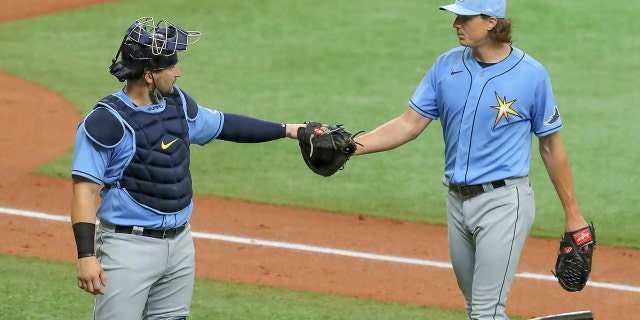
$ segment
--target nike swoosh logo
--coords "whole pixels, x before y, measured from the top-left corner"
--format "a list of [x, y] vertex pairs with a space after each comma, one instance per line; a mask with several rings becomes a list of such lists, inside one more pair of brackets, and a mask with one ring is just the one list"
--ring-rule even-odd
[[161, 143], [161, 146], [162, 150], [166, 150], [168, 148], [179, 139], [177, 138], [173, 140], [167, 144], [165, 144], [163, 140]]
[[459, 71], [455, 71], [455, 70], [451, 72], [451, 75], [455, 75], [455, 74], [463, 72], [462, 70]]

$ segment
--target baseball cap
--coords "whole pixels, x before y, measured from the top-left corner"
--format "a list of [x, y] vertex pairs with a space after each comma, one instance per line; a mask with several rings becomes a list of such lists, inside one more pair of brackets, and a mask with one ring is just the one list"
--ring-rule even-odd
[[446, 5], [440, 7], [440, 10], [446, 10], [459, 15], [479, 15], [481, 14], [489, 16], [494, 16], [498, 18], [505, 18], [506, 14], [506, 0], [456, 0], [454, 4]]

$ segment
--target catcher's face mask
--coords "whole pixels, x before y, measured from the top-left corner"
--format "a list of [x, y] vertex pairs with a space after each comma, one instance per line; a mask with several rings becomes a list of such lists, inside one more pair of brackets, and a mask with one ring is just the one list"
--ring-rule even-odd
[[[200, 31], [186, 31], [168, 20], [163, 20], [155, 24], [153, 17], [143, 17], [136, 20], [127, 30], [117, 53], [113, 59], [110, 68], [110, 73], [116, 77], [120, 82], [140, 76], [145, 70], [158, 71], [177, 64], [178, 62], [177, 52], [187, 50], [188, 46], [194, 44], [200, 39], [201, 35]], [[122, 61], [117, 61], [121, 53], [122, 53]]]

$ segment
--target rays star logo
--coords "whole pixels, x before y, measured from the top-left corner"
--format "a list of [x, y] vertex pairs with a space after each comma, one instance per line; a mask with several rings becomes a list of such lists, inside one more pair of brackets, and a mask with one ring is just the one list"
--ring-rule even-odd
[[498, 104], [497, 106], [490, 106], [493, 108], [498, 110], [498, 112], [494, 124], [494, 129], [503, 117], [509, 123], [509, 114], [519, 117], [521, 117], [519, 113], [512, 109], [512, 106], [516, 100], [507, 101], [506, 95], [502, 100], [496, 91], [495, 94]]

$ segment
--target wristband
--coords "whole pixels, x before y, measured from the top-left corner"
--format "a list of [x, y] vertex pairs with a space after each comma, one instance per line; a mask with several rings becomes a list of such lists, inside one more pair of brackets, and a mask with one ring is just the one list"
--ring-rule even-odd
[[95, 234], [95, 224], [83, 222], [73, 224], [72, 226], [78, 254], [78, 259], [86, 257], [95, 256], [94, 246]]

